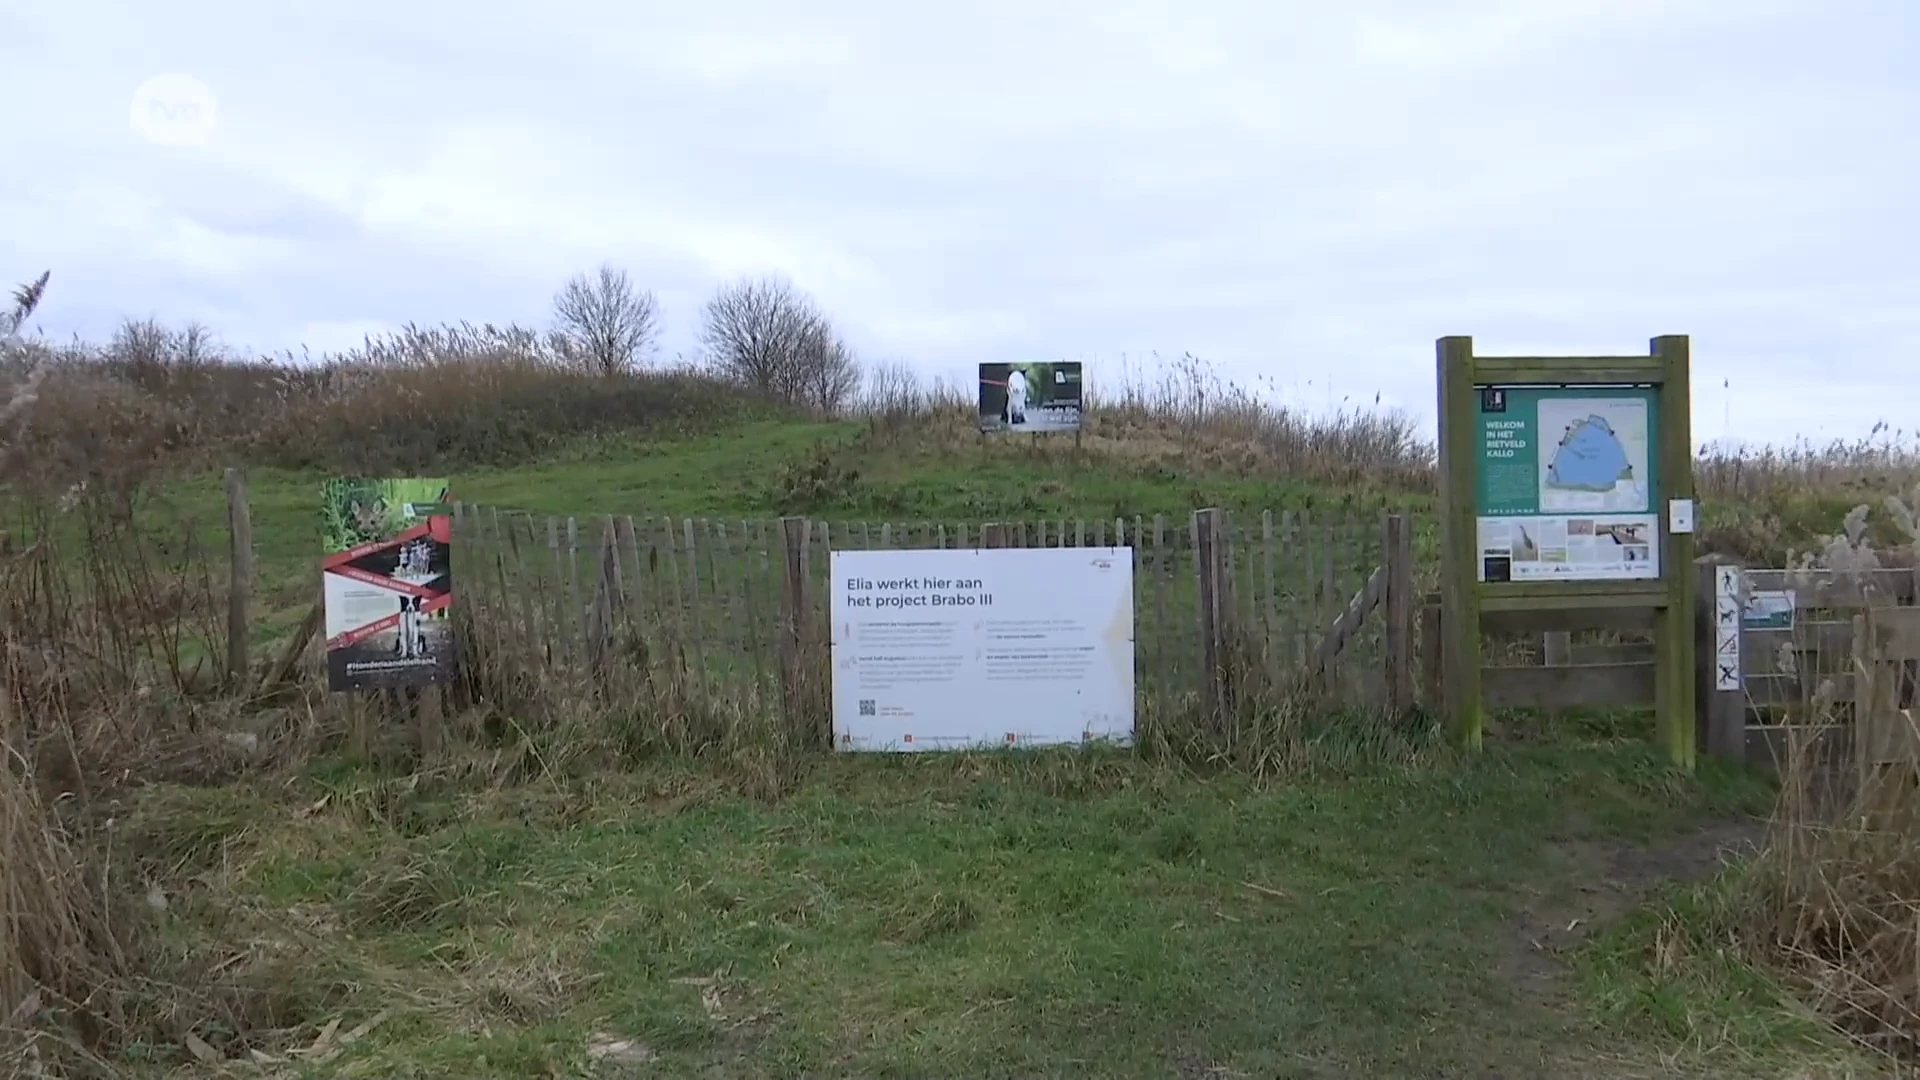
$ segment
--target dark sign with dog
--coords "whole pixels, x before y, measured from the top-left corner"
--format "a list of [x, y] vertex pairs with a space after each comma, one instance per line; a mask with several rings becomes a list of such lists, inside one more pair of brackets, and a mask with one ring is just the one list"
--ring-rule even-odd
[[450, 617], [452, 590], [450, 557], [451, 523], [447, 481], [414, 479], [386, 480], [340, 479], [328, 482], [323, 492], [322, 531], [326, 554], [322, 562], [329, 687], [336, 691], [419, 687], [450, 680], [458, 668]]
[[1040, 361], [1033, 362], [983, 363], [979, 366], [978, 414], [982, 432], [1027, 432], [1034, 433], [1077, 432], [1081, 429], [1083, 408], [1083, 374], [1080, 362]]

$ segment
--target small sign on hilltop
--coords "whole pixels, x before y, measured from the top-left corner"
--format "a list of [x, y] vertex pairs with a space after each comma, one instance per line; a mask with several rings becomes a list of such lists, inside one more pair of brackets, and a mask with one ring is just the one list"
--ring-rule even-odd
[[979, 424], [981, 432], [1075, 433], [1081, 430], [1083, 410], [1083, 367], [1080, 362], [1054, 361], [980, 363], [978, 404]]

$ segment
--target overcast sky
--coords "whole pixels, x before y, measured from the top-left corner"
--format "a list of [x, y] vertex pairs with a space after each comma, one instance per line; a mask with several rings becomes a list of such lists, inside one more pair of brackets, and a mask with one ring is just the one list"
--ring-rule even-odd
[[[1920, 415], [1920, 6], [1909, 0], [1355, 0], [1340, 4], [1206, 0], [951, 0], [935, 5], [827, 0], [247, 3], [62, 1], [0, 10], [0, 89], [14, 108], [0, 180], [0, 274], [15, 281], [55, 272], [38, 325], [51, 336], [105, 337], [123, 315], [202, 320], [237, 348], [333, 350], [405, 321], [544, 322], [552, 293], [570, 274], [610, 260], [659, 294], [669, 319], [668, 354], [692, 349], [700, 303], [720, 281], [779, 272], [815, 295], [861, 354], [952, 376], [981, 360], [1081, 358], [1091, 378], [1184, 350], [1302, 405], [1381, 400], [1432, 417], [1434, 337], [1470, 333], [1484, 353], [1633, 353], [1662, 332], [1693, 335], [1697, 438], [1858, 436], [1880, 419], [1912, 429]], [[196, 79], [217, 105], [211, 130], [182, 110], [178, 78], [156, 84], [164, 109], [134, 109], [143, 84], [165, 75]]]

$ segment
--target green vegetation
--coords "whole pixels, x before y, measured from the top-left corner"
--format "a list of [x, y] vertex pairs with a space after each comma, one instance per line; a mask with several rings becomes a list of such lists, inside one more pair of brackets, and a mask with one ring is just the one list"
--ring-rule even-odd
[[[275, 980], [276, 1032], [208, 1012], [199, 1031], [219, 1051], [285, 1053], [337, 1019], [343, 1032], [388, 1009], [383, 1022], [333, 1064], [344, 1075], [588, 1075], [590, 1047], [622, 1039], [653, 1060], [619, 1075], [1146, 1076], [1676, 1075], [1736, 1059], [1751, 1077], [1848, 1056], [1780, 1002], [1752, 1009], [1737, 1045], [1698, 1046], [1669, 1064], [1674, 1035], [1577, 1003], [1578, 983], [1537, 950], [1512, 913], [1524, 904], [1596, 886], [1586, 851], [1661, 851], [1707, 821], [1737, 821], [1766, 809], [1762, 785], [1709, 769], [1698, 784], [1663, 770], [1639, 733], [1593, 726], [1461, 762], [1416, 730], [1324, 728], [1303, 774], [1280, 786], [1178, 772], [1114, 752], [822, 761], [777, 803], [742, 798], [706, 771], [663, 763], [620, 774], [587, 773], [501, 791], [462, 781], [458, 768], [409, 778], [316, 763], [293, 787], [241, 785], [214, 797], [165, 788], [148, 791], [130, 812], [157, 855], [208, 873], [183, 885], [164, 921], [178, 957], [216, 955], [236, 923], [271, 946], [233, 955], [250, 980]], [[1592, 969], [1587, 998], [1603, 1005], [1635, 992], [1633, 963]]]
[[[876, 438], [865, 421], [785, 422], [762, 421], [703, 436], [674, 438], [639, 435], [583, 439], [560, 453], [511, 467], [469, 467], [449, 475], [455, 497], [473, 504], [586, 520], [602, 514], [665, 515], [739, 520], [802, 514], [843, 522], [1099, 521], [1165, 514], [1181, 529], [1194, 508], [1218, 505], [1249, 512], [1292, 509], [1344, 518], [1359, 508], [1421, 508], [1431, 504], [1431, 495], [1392, 491], [1346, 492], [1283, 477], [1212, 469], [1181, 474], [1153, 458], [1120, 468], [1096, 446], [1076, 454], [1070, 444], [967, 443], [962, 453], [906, 450]], [[277, 605], [307, 595], [320, 543], [320, 493], [328, 473], [256, 466], [248, 475], [256, 547], [267, 597]], [[169, 483], [149, 508], [153, 518], [190, 521], [213, 552], [225, 549], [225, 493], [217, 474], [207, 473]]]
[[[0, 722], [0, 1064], [81, 1076], [154, 1075], [177, 1068], [321, 1076], [1674, 1076], [1867, 1076], [1886, 1063], [1862, 1058], [1803, 1004], [1818, 986], [1752, 927], [1832, 889], [1814, 873], [1787, 887], [1779, 867], [1721, 872], [1704, 840], [1752, 838], [1772, 793], [1753, 776], [1667, 771], [1643, 730], [1617, 717], [1506, 718], [1482, 757], [1458, 759], [1419, 715], [1395, 721], [1277, 704], [1279, 748], [1257, 770], [1225, 755], [1179, 763], [1139, 751], [855, 760], [770, 749], [778, 718], [711, 712], [732, 741], [617, 737], [682, 721], [515, 684], [448, 724], [454, 744], [427, 762], [353, 753], [345, 705], [307, 686], [256, 698], [178, 668], [219, 656], [226, 509], [218, 469], [247, 466], [257, 559], [255, 640], [284, 637], [314, 598], [322, 484], [330, 476], [448, 476], [459, 499], [540, 514], [964, 522], [1186, 515], [1200, 506], [1336, 514], [1431, 506], [1431, 451], [1400, 418], [1363, 412], [1316, 420], [1274, 409], [1182, 358], [1156, 384], [1098, 388], [1081, 441], [980, 440], [965, 397], [889, 373], [849, 416], [811, 417], [698, 371], [599, 374], [569, 365], [522, 331], [409, 331], [329, 367], [217, 364], [151, 353], [60, 354], [35, 374], [36, 422], [5, 447], [6, 480], [21, 510], [0, 570], [8, 697]], [[1910, 486], [1920, 467], [1898, 439], [1699, 462], [1704, 545], [1766, 564], [1813, 547], [1851, 505]], [[1846, 881], [1881, 914], [1900, 911], [1901, 878], [1875, 875], [1907, 848], [1859, 861]], [[1876, 986], [1900, 986], [1911, 953], [1886, 948]], [[532, 734], [531, 699], [562, 705]]]

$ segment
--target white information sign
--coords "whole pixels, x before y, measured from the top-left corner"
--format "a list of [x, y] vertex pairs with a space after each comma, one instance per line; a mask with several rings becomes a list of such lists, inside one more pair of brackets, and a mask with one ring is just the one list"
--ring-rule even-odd
[[833, 727], [836, 746], [849, 751], [915, 751], [1131, 740], [1134, 727], [1133, 554], [1129, 547], [1098, 548], [835, 551], [830, 560]]
[[1566, 517], [1479, 517], [1478, 536], [1480, 546], [1479, 579], [1483, 581], [1586, 580], [1656, 580], [1659, 576], [1658, 548], [1659, 518], [1654, 514], [1613, 514]]

